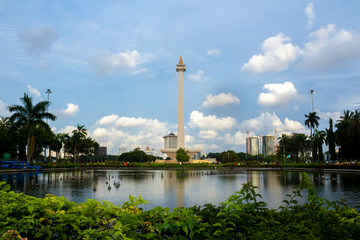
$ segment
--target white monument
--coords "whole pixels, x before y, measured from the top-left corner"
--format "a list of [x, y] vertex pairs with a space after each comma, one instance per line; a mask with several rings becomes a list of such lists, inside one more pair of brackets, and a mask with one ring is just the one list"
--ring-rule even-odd
[[182, 148], [188, 151], [188, 155], [190, 156], [190, 159], [192, 159], [194, 155], [201, 152], [201, 149], [190, 149], [186, 148], [185, 143], [184, 119], [184, 105], [183, 84], [183, 74], [186, 70], [186, 66], [183, 62], [182, 60], [182, 56], [180, 56], [180, 58], [179, 62], [176, 66], [176, 71], [179, 72], [179, 77], [178, 98], [178, 112], [177, 133], [177, 147], [176, 149], [172, 148], [162, 149], [160, 151], [168, 155], [171, 159], [171, 161], [176, 161], [176, 151], [180, 148]]

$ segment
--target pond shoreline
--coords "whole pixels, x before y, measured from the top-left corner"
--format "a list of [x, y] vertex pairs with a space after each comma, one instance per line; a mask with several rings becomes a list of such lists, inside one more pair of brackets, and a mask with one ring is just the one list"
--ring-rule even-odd
[[[187, 167], [186, 166], [180, 167], [136, 167], [129, 166], [127, 167], [85, 167], [63, 168], [43, 168], [42, 172], [52, 172], [78, 170], [207, 170], [226, 169], [251, 170], [274, 171], [304, 171], [313, 172], [317, 171], [330, 172], [360, 172], [360, 169], [344, 168], [331, 168], [317, 167], [319, 168], [311, 167], [307, 168], [295, 167], [262, 167], [248, 166], [250, 167], [244, 166], [223, 166], [205, 167], [207, 166], [201, 167], [195, 167], [191, 166]], [[40, 172], [33, 169], [0, 169], [0, 173], [18, 173], [25, 172], [23, 173], [34, 172]]]

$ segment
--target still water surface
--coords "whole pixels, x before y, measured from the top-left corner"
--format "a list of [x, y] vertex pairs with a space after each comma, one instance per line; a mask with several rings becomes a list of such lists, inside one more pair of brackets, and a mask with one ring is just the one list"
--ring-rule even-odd
[[[236, 169], [221, 169], [215, 170], [86, 170], [76, 170], [59, 172], [0, 174], [0, 180], [10, 183], [13, 190], [37, 197], [44, 197], [46, 193], [62, 196], [74, 202], [84, 202], [88, 199], [93, 199], [109, 201], [116, 205], [120, 205], [128, 200], [129, 194], [136, 197], [140, 196], [152, 203], [141, 207], [148, 209], [158, 206], [173, 208], [183, 206], [187, 207], [209, 203], [217, 204], [224, 201], [232, 194], [241, 189], [243, 183], [250, 182], [259, 187], [258, 192], [263, 196], [263, 200], [267, 203], [268, 208], [277, 208], [282, 204], [282, 200], [287, 198], [285, 194], [291, 194], [293, 187], [299, 184], [302, 178], [301, 172], [295, 171], [252, 170]], [[360, 205], [360, 173], [354, 172], [332, 172], [308, 172], [308, 175], [312, 180], [320, 196], [332, 201], [336, 201], [344, 197], [352, 208]], [[304, 200], [299, 199], [302, 204]]]

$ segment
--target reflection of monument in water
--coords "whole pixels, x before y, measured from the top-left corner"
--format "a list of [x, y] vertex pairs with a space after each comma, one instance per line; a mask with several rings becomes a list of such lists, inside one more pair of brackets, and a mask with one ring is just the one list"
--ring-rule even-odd
[[165, 191], [167, 192], [171, 192], [173, 193], [173, 197], [171, 200], [172, 202], [176, 202], [176, 207], [183, 207], [185, 203], [185, 181], [184, 177], [179, 177], [176, 171], [168, 171], [165, 176], [164, 187]]
[[[179, 72], [179, 78], [178, 101], [178, 112], [177, 133], [177, 137], [172, 133], [164, 137], [164, 148], [159, 151], [166, 154], [170, 157], [172, 161], [176, 161], [176, 152], [180, 147], [188, 151], [188, 155], [192, 158], [196, 154], [201, 152], [201, 149], [189, 149], [185, 147], [185, 143], [184, 122], [184, 106], [183, 83], [183, 74], [186, 70], [186, 66], [187, 65], [183, 64], [182, 57], [180, 56], [179, 64], [176, 65], [176, 71]], [[176, 140], [176, 148], [174, 143]]]

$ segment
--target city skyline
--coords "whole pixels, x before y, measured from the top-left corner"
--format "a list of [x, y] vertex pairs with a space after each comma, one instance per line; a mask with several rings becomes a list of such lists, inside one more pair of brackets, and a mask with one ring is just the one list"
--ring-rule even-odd
[[319, 129], [328, 128], [328, 120], [331, 116], [335, 123], [344, 110], [354, 110], [360, 107], [360, 72], [360, 17], [358, 13], [360, 2], [354, 1], [342, 2], [331, 0], [285, 2], [280, 0], [251, 2], [231, 0], [225, 3], [208, 1], [184, 1], [181, 5], [167, 1], [147, 2], [129, 2], [109, 1], [105, 3], [74, 1], [51, 2], [38, 0], [25, 2], [5, 0], [0, 0], [0, 84], [0, 116], [10, 116], [7, 107], [12, 104], [19, 104], [24, 93], [29, 93], [35, 102], [50, 99], [49, 111], [58, 116], [57, 121], [48, 123], [55, 132], [71, 132], [79, 123], [87, 128], [90, 136], [107, 148], [110, 154], [118, 154], [120, 147], [132, 151], [135, 147], [162, 149], [164, 136], [177, 130], [177, 91], [178, 77], [174, 66], [181, 54], [187, 68], [184, 77], [184, 112], [186, 146], [190, 148], [201, 148], [203, 152], [219, 152], [231, 149], [237, 152], [246, 152], [246, 131], [252, 136], [272, 134], [277, 128], [277, 134], [297, 132], [309, 134], [309, 129], [304, 125], [305, 117], [312, 109], [312, 97], [309, 90], [314, 90], [314, 109], [320, 117]]

